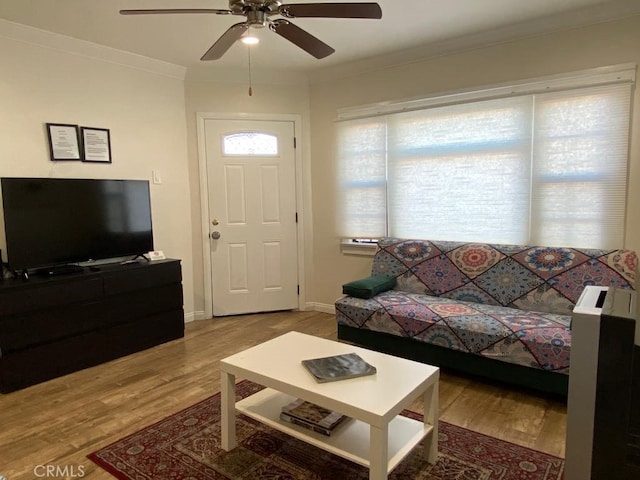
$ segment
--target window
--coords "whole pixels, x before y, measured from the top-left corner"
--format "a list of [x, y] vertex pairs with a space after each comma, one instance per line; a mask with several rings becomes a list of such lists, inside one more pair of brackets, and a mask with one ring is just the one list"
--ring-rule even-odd
[[386, 122], [380, 119], [353, 121], [343, 125], [338, 132], [339, 179], [341, 196], [339, 205], [342, 209], [342, 235], [346, 237], [382, 237], [386, 230]]
[[269, 134], [257, 132], [242, 132], [225, 135], [222, 142], [224, 155], [230, 156], [237, 155], [248, 155], [273, 156], [278, 154], [278, 140], [277, 136]]
[[339, 234], [346, 238], [378, 237], [385, 236], [515, 244], [537, 244], [600, 248], [619, 247], [623, 244], [631, 91], [631, 81], [618, 84], [567, 89], [548, 93], [534, 93], [401, 111], [338, 122]]

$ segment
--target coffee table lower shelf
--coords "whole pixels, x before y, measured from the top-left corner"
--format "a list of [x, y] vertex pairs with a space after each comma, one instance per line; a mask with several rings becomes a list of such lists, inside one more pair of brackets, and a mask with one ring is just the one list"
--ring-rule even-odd
[[[284, 433], [368, 468], [370, 467], [370, 427], [367, 423], [353, 419], [347, 419], [344, 424], [339, 425], [329, 437], [296, 425], [280, 420], [279, 416], [282, 407], [296, 398], [269, 388], [265, 388], [259, 392], [236, 403], [235, 408], [239, 412]], [[404, 458], [424, 437], [432, 432], [433, 427], [422, 422], [398, 415], [388, 425], [388, 456], [387, 471], [391, 472]]]

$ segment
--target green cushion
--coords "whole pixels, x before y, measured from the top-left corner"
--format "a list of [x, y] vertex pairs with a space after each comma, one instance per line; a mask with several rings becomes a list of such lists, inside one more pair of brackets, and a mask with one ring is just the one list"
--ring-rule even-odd
[[379, 293], [392, 289], [396, 283], [396, 278], [382, 275], [375, 275], [347, 283], [343, 285], [343, 293], [354, 297], [367, 299], [371, 298]]

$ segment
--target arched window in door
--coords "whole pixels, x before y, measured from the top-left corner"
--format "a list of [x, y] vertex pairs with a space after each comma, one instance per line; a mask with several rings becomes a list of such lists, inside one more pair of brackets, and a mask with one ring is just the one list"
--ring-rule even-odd
[[263, 156], [274, 156], [278, 155], [278, 137], [274, 135], [261, 132], [247, 131], [228, 134], [223, 137], [223, 154], [227, 156], [243, 155], [244, 156], [250, 155]]

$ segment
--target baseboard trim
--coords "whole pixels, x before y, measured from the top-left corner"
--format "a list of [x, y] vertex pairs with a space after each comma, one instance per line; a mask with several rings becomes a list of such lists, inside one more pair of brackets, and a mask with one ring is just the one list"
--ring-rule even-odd
[[[301, 310], [302, 311], [317, 311], [330, 314], [335, 314], [335, 306], [332, 304], [326, 304], [314, 302], [306, 302]], [[185, 323], [201, 320], [208, 320], [212, 317], [207, 317], [205, 311], [197, 311], [195, 312], [185, 313], [184, 318]]]
[[197, 320], [203, 320], [207, 319], [206, 315], [204, 311], [197, 311], [195, 312], [185, 313], [184, 318], [185, 323], [188, 323]]
[[331, 314], [335, 314], [335, 305], [331, 304], [326, 304], [314, 302], [307, 302], [306, 307], [306, 309]]

